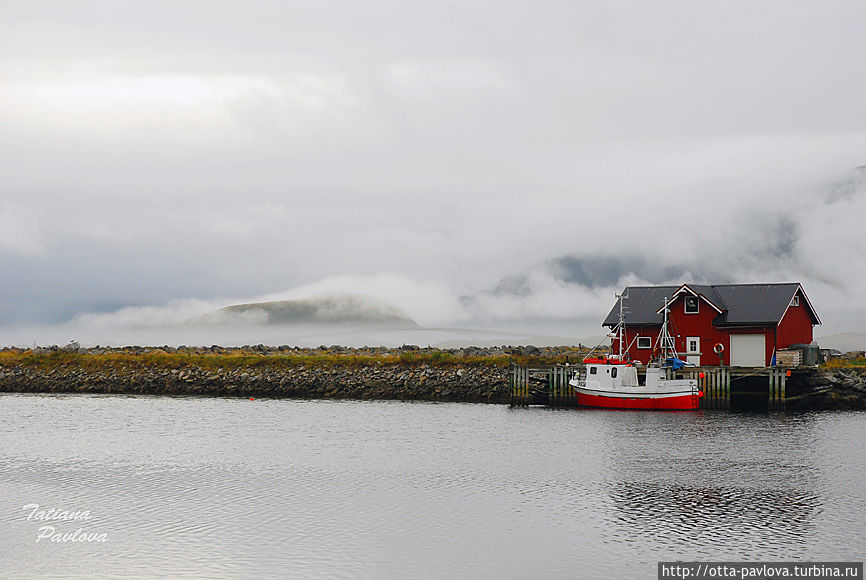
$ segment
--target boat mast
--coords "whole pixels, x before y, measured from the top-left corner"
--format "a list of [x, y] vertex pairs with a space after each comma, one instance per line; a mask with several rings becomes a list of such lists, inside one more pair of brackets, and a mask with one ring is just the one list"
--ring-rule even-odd
[[619, 302], [619, 319], [617, 327], [618, 349], [618, 359], [623, 361], [624, 341], [625, 337], [624, 332], [624, 315], [625, 311], [624, 304], [624, 300], [628, 298], [628, 296], [624, 294], [615, 294]]
[[619, 359], [622, 360], [624, 350], [623, 346], [623, 342], [625, 338], [624, 333], [624, 314], [629, 311], [623, 304], [623, 299], [628, 299], [628, 295], [622, 294], [614, 294], [619, 300], [619, 321], [612, 331], [606, 334], [604, 338], [584, 356], [583, 361], [585, 361], [599, 348], [609, 339], [611, 340], [611, 350], [612, 348], [612, 341], [615, 337], [619, 339]]
[[667, 296], [664, 297], [663, 316], [663, 322], [659, 336], [659, 340], [662, 356], [660, 361], [665, 362], [669, 356], [677, 357], [677, 354], [673, 337], [669, 334], [668, 327], [669, 301]]

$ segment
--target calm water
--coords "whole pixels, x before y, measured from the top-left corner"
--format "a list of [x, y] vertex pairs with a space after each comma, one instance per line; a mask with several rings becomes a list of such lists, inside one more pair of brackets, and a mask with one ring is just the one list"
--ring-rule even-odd
[[[866, 414], [737, 415], [718, 412], [662, 413], [521, 409], [496, 406], [452, 404], [88, 396], [0, 395], [0, 568], [2, 577], [485, 578], [655, 578], [657, 560], [862, 560], [866, 551], [866, 455], [862, 452]], [[49, 522], [58, 530], [106, 533], [105, 543], [36, 542], [42, 522], [27, 518], [26, 504], [91, 512], [91, 520]]]

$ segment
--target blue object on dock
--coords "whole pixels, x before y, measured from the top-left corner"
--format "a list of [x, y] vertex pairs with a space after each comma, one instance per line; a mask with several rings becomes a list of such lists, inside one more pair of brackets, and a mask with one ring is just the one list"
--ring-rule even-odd
[[681, 360], [677, 358], [672, 357], [667, 359], [666, 360], [666, 364], [674, 370], [678, 370], [686, 366], [686, 362]]

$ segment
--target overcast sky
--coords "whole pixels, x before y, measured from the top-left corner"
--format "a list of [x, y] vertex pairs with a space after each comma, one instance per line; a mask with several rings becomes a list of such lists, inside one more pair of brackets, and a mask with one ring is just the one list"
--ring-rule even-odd
[[[406, 2], [177, 1], [127, 1], [3, 2], [0, 36], [0, 343], [3, 327], [113, 317], [119, 321], [170, 320], [237, 301], [359, 291], [391, 300], [424, 325], [444, 325], [486, 317], [497, 320], [584, 316], [600, 323], [622, 283], [647, 281], [641, 272], [623, 271], [620, 281], [590, 288], [563, 282], [544, 263], [559, 257], [626, 256], [683, 270], [678, 281], [729, 282], [802, 281], [825, 323], [822, 332], [866, 331], [863, 217], [866, 213], [864, 174], [855, 168], [866, 163], [866, 4], [862, 0], [788, 1]], [[515, 297], [491, 294], [504, 277], [528, 275], [530, 292]], [[477, 297], [470, 313], [460, 296]]]

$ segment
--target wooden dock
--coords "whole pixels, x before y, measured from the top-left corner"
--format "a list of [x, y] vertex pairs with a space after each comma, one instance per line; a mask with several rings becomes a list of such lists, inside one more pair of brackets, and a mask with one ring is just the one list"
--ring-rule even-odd
[[[791, 380], [815, 371], [809, 368], [788, 369], [775, 367], [767, 368], [717, 367], [688, 367], [675, 371], [667, 370], [667, 379], [680, 378], [697, 379], [699, 388], [704, 394], [700, 401], [700, 409], [732, 410], [732, 400], [739, 399], [739, 408], [764, 408], [764, 401], [768, 411], [785, 411], [787, 401], [791, 398], [788, 387]], [[585, 365], [580, 364], [533, 367], [512, 364], [509, 376], [510, 406], [544, 405], [555, 407], [575, 407], [577, 403], [575, 392], [568, 382], [577, 372], [581, 378], [585, 378]], [[798, 393], [793, 398], [802, 398], [810, 393]], [[643, 374], [639, 368], [639, 375]]]

